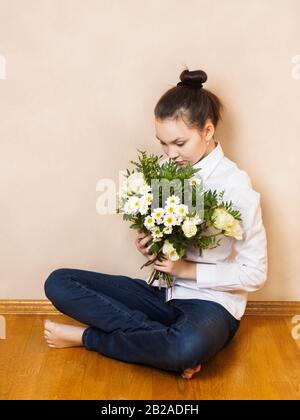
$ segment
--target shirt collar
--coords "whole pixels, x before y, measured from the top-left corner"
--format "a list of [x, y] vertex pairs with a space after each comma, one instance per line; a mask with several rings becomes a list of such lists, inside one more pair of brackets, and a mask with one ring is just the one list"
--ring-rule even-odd
[[224, 153], [220, 143], [217, 139], [216, 141], [217, 145], [215, 147], [208, 155], [201, 159], [193, 165], [191, 166], [194, 168], [202, 168], [194, 175], [201, 177], [203, 181], [207, 181], [206, 180], [212, 173], [216, 168], [224, 156]]

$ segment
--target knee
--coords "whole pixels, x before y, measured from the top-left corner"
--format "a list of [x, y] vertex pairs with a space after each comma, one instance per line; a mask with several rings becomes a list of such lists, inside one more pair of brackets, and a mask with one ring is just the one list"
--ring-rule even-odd
[[185, 334], [177, 341], [176, 345], [172, 345], [169, 352], [169, 356], [174, 367], [179, 371], [183, 371], [186, 369], [194, 367], [201, 363], [205, 362], [209, 357], [210, 350], [205, 338], [194, 333], [192, 334]]
[[61, 288], [64, 276], [65, 276], [68, 269], [60, 268], [60, 269], [53, 270], [47, 278], [44, 284], [44, 289], [46, 297], [51, 301], [56, 301], [60, 294], [59, 290], [61, 289]]

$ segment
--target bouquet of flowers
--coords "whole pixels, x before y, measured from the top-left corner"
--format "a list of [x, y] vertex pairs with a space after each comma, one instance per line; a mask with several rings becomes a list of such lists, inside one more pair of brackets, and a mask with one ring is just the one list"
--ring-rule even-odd
[[[167, 258], [174, 261], [184, 257], [188, 246], [195, 246], [198, 250], [201, 257], [203, 249], [210, 249], [219, 246], [223, 236], [229, 236], [241, 241], [243, 234], [243, 230], [240, 224], [241, 218], [240, 212], [233, 208], [233, 202], [222, 201], [225, 190], [219, 193], [215, 190], [205, 190], [202, 181], [195, 174], [200, 170], [189, 164], [182, 169], [170, 159], [162, 164], [158, 160], [164, 156], [147, 155], [144, 151], [139, 151], [138, 162], [130, 161], [136, 167], [131, 172], [127, 169], [125, 177], [117, 194], [118, 198], [118, 204], [117, 213], [123, 213], [123, 220], [133, 222], [129, 227], [141, 230], [146, 234], [152, 236], [151, 247], [148, 252], [156, 255], [154, 259], [148, 261], [140, 267], [140, 269], [153, 263], [157, 260], [161, 261]], [[167, 287], [172, 287], [172, 279], [170, 274], [154, 269], [147, 281], [150, 286], [157, 278], [161, 288], [161, 279], [165, 280]], [[192, 205], [197, 201], [196, 208]]]

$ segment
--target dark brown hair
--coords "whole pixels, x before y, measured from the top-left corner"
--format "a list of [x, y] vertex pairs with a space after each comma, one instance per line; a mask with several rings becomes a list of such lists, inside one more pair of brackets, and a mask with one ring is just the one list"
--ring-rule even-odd
[[155, 118], [162, 120], [167, 118], [174, 119], [182, 118], [187, 126], [191, 128], [196, 128], [201, 131], [205, 124], [208, 117], [216, 128], [221, 116], [223, 105], [219, 98], [209, 90], [202, 88], [207, 79], [207, 74], [201, 70], [190, 71], [187, 69], [180, 74], [180, 82], [174, 87], [166, 91], [159, 100], [155, 107], [154, 112]]

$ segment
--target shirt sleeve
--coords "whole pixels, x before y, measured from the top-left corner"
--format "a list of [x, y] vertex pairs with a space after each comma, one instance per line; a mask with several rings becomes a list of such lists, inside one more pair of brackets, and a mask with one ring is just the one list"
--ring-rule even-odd
[[[238, 291], [253, 292], [261, 288], [267, 280], [267, 243], [266, 232], [263, 224], [259, 193], [248, 187], [237, 187], [231, 191], [230, 198], [235, 208], [239, 208], [241, 215], [241, 225], [244, 231], [242, 240], [237, 240], [233, 238], [233, 245], [236, 255], [234, 261], [222, 261], [214, 263], [202, 263], [197, 262], [196, 269], [196, 278], [197, 288], [213, 289], [219, 291]], [[227, 201], [226, 197], [224, 193], [224, 200]]]

